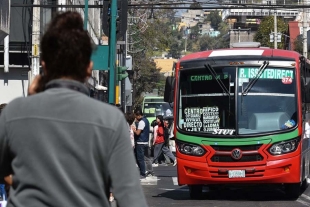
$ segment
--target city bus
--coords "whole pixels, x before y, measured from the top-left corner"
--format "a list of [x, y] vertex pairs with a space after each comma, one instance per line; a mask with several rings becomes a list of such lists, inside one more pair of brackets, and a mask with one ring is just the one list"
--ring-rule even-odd
[[169, 116], [173, 116], [173, 113], [172, 104], [165, 102], [164, 101], [164, 97], [162, 96], [145, 96], [143, 100], [142, 106], [142, 110], [144, 115], [148, 120], [150, 124], [153, 120], [155, 120], [157, 115]]
[[251, 184], [276, 184], [284, 190], [288, 197], [295, 199], [299, 197], [301, 190], [308, 186], [307, 179], [310, 170], [309, 159], [310, 118], [309, 108], [310, 78], [309, 61], [298, 53], [293, 51], [266, 48], [260, 47], [260, 43], [241, 43], [235, 45], [231, 48], [205, 51], [186, 55], [176, 63], [175, 76], [166, 78], [164, 101], [174, 103], [174, 132], [176, 143], [177, 167], [178, 181], [179, 185], [188, 185], [191, 198], [196, 199], [202, 196], [203, 186], [209, 186], [210, 190], [217, 186], [236, 185], [240, 186]]

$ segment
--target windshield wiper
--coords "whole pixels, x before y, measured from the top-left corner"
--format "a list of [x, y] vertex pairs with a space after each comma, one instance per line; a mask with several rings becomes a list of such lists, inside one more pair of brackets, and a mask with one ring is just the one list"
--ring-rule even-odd
[[230, 96], [230, 92], [229, 91], [224, 84], [220, 78], [218, 80], [217, 78], [218, 76], [214, 69], [213, 69], [211, 65], [207, 64], [204, 64], [205, 68], [207, 68], [211, 74], [212, 76], [217, 82], [223, 91], [229, 96]]
[[249, 91], [259, 78], [269, 64], [269, 61], [264, 61], [262, 65], [261, 65], [257, 74], [256, 75], [249, 83], [242, 92], [243, 97], [244, 96], [247, 95]]

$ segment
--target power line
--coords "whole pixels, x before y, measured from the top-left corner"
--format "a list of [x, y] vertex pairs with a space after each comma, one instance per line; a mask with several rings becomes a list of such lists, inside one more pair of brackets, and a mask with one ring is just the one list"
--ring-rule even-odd
[[[310, 5], [281, 5], [277, 4], [273, 5], [268, 5], [248, 4], [242, 4], [240, 7], [240, 4], [236, 5], [237, 4], [226, 4], [225, 6], [221, 5], [207, 6], [199, 6], [195, 7], [191, 6], [175, 6], [175, 4], [161, 4], [163, 3], [158, 4], [154, 3], [156, 4], [128, 4], [128, 7], [134, 8], [149, 9], [189, 9], [193, 10], [210, 9], [289, 9], [293, 9], [310, 8]], [[33, 5], [21, 4], [15, 3], [10, 5], [12, 6], [10, 7], [33, 7], [52, 8], [83, 8], [86, 6], [84, 5]], [[100, 5], [90, 5], [87, 7], [92, 8], [101, 8], [104, 6]]]

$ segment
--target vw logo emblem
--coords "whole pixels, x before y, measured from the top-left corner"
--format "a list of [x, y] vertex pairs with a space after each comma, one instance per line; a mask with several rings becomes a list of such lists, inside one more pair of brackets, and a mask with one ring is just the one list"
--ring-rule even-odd
[[231, 153], [231, 157], [236, 160], [240, 160], [242, 157], [242, 151], [240, 149], [236, 148], [232, 150]]

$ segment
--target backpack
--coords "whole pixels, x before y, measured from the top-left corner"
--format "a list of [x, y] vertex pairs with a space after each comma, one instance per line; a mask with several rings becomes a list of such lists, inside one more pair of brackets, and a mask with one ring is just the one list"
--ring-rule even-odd
[[164, 142], [166, 146], [169, 146], [170, 134], [170, 128], [172, 127], [168, 126], [166, 127], [164, 127], [164, 138], [165, 142]]

